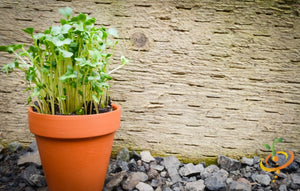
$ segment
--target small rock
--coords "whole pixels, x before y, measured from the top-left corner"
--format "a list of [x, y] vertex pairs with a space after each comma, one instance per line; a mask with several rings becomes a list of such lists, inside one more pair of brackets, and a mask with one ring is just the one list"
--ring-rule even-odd
[[119, 160], [127, 162], [129, 162], [130, 158], [129, 150], [126, 148], [123, 149], [117, 154], [116, 159]]
[[148, 184], [141, 182], [139, 182], [136, 186], [136, 188], [140, 191], [153, 191], [153, 188]]
[[3, 151], [4, 147], [0, 144], [0, 153]]
[[185, 187], [186, 191], [204, 191], [205, 189], [205, 185], [203, 180], [197, 180], [199, 181], [192, 182], [188, 182]]
[[169, 187], [163, 187], [163, 191], [171, 191], [173, 190]]
[[204, 168], [202, 164], [197, 165], [191, 164], [193, 163], [189, 163], [185, 165], [181, 168], [180, 168], [179, 172], [181, 176], [191, 176], [199, 174], [203, 172], [204, 170]]
[[150, 180], [156, 178], [159, 174], [157, 170], [151, 168], [151, 170], [150, 168], [147, 174], [149, 179]]
[[129, 170], [128, 163], [122, 160], [118, 160], [116, 164], [117, 169], [116, 169], [118, 172], [123, 171], [128, 171]]
[[160, 173], [161, 177], [165, 177], [164, 178], [167, 176], [167, 172], [165, 171], [163, 171]]
[[141, 155], [141, 160], [148, 163], [152, 161], [155, 161], [155, 159], [154, 159], [149, 151], [143, 151], [139, 154]]
[[175, 156], [167, 156], [169, 157], [165, 157], [163, 160], [163, 164], [167, 170], [173, 168], [174, 168], [178, 169], [181, 163]]
[[280, 185], [279, 190], [280, 191], [287, 191], [287, 186], [285, 185]]
[[147, 180], [148, 180], [148, 176], [145, 173], [141, 172], [133, 172], [129, 174], [128, 178], [124, 181], [123, 181], [122, 185], [123, 189], [128, 190], [130, 190], [134, 188], [139, 182], [143, 182]]
[[106, 190], [111, 190], [116, 187], [120, 185], [120, 184], [123, 180], [127, 173], [125, 172], [127, 171], [123, 171], [115, 174], [110, 174], [109, 176], [109, 180], [105, 186], [106, 188]]
[[[36, 168], [36, 166], [32, 164], [33, 165], [28, 166], [21, 175], [21, 176], [29, 185], [34, 186], [41, 185], [45, 186], [43, 181], [45, 181], [39, 176], [36, 175], [41, 175], [41, 171], [40, 170]], [[37, 182], [40, 180], [41, 180], [41, 183]]]
[[219, 155], [218, 158], [218, 163], [220, 166], [222, 168], [228, 171], [234, 171], [240, 169], [241, 165], [241, 164], [238, 160], [232, 159], [228, 157], [221, 155]]
[[45, 176], [37, 174], [34, 174], [30, 176], [29, 179], [31, 183], [35, 186], [40, 187], [45, 187], [47, 185], [46, 181]]
[[265, 186], [269, 186], [271, 181], [271, 179], [269, 175], [268, 175], [259, 174], [255, 176], [255, 181], [259, 183], [260, 184], [264, 185]]
[[178, 172], [178, 169], [181, 163], [180, 162], [175, 156], [167, 156], [169, 157], [165, 157], [163, 161], [163, 164], [167, 170], [168, 174], [169, 175], [171, 179], [173, 184], [177, 182], [180, 182], [181, 180], [181, 178]]
[[130, 155], [131, 157], [132, 158], [137, 161], [138, 160], [142, 159], [141, 158], [141, 156], [135, 151], [131, 151]]
[[253, 158], [253, 164], [259, 164], [261, 159], [259, 158], [261, 157], [256, 156], [254, 157]]
[[251, 185], [251, 184], [247, 179], [243, 178], [240, 178], [236, 181], [239, 183], [245, 183], [243, 184]]
[[8, 151], [11, 153], [16, 152], [18, 150], [22, 149], [22, 145], [18, 142], [13, 142], [9, 144], [8, 147]]
[[38, 151], [38, 147], [35, 139], [29, 146], [28, 148], [31, 152], [35, 152]]
[[300, 173], [294, 173], [292, 174], [291, 175], [292, 181], [294, 184], [298, 184], [300, 187]]
[[163, 161], [163, 157], [155, 157], [155, 159], [157, 163], [158, 164], [159, 164]]
[[244, 164], [248, 165], [249, 166], [253, 166], [254, 162], [254, 161], [253, 157], [252, 159], [250, 158], [242, 157], [241, 163]]
[[232, 191], [251, 191], [251, 185], [235, 181], [233, 181], [230, 183], [229, 190]]
[[138, 166], [135, 160], [133, 159], [129, 161], [128, 165], [129, 171], [134, 172], [136, 172], [138, 170]]
[[205, 183], [206, 187], [210, 190], [224, 190], [226, 186], [226, 180], [228, 176], [228, 172], [223, 169], [222, 169], [217, 172], [213, 173], [213, 175], [208, 177], [205, 179]]
[[18, 161], [17, 163], [18, 165], [22, 165], [26, 163], [34, 163], [40, 166], [41, 166], [41, 162], [39, 152], [37, 151], [33, 152], [28, 152], [21, 156]]
[[150, 165], [150, 168], [154, 169], [158, 171], [162, 171], [164, 168], [164, 166], [156, 164], [152, 164], [154, 165]]
[[203, 179], [205, 179], [210, 176], [214, 173], [218, 171], [219, 171], [219, 167], [215, 165], [211, 165], [207, 167], [206, 167], [203, 172], [204, 173], [201, 173], [202, 180]]

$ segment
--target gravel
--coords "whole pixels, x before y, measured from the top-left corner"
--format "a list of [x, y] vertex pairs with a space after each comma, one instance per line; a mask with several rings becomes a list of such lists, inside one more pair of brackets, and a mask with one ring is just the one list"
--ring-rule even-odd
[[[103, 191], [218, 191], [248, 191], [252, 190], [263, 191], [273, 190], [286, 191], [284, 190], [295, 191], [300, 190], [300, 160], [296, 156], [293, 163], [287, 168], [281, 170], [277, 177], [274, 172], [266, 172], [261, 170], [259, 166], [259, 157], [248, 158], [244, 157], [239, 161], [222, 155], [218, 156], [218, 164], [206, 166], [204, 163], [194, 164], [190, 163], [186, 164], [181, 163], [175, 156], [161, 157], [153, 157], [149, 151], [142, 151], [140, 154], [134, 151], [130, 151], [125, 148], [117, 154], [116, 159], [111, 159], [107, 174]], [[22, 148], [16, 141], [7, 148], [3, 148], [0, 144], [0, 190], [7, 191], [47, 191], [47, 185], [35, 143], [32, 143], [30, 147], [26, 148]]]

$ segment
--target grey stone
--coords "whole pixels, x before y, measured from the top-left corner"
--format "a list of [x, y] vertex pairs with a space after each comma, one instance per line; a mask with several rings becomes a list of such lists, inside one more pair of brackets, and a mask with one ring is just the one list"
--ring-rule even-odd
[[240, 169], [241, 165], [241, 164], [238, 160], [232, 159], [228, 157], [221, 155], [219, 155], [218, 158], [218, 163], [220, 167], [228, 171], [232, 171]]
[[126, 148], [124, 148], [117, 154], [116, 159], [119, 160], [127, 162], [129, 162], [130, 158], [129, 150]]
[[162, 171], [164, 168], [164, 166], [156, 164], [152, 164], [154, 165], [150, 165], [150, 168], [154, 169], [158, 171]]
[[37, 169], [35, 165], [31, 165], [27, 167], [24, 171], [25, 172], [22, 172], [21, 176], [29, 185], [33, 186], [37, 186], [38, 183], [36, 182], [40, 177], [35, 176], [37, 175], [41, 175], [41, 171]]
[[180, 162], [175, 156], [167, 156], [169, 157], [165, 157], [163, 161], [163, 164], [167, 170], [168, 174], [169, 175], [171, 179], [173, 184], [177, 182], [181, 181], [181, 178], [178, 172], [178, 169], [181, 163]]
[[38, 148], [36, 140], [35, 140], [29, 145], [28, 149], [29, 148], [31, 152], [35, 152], [38, 151]]
[[173, 190], [169, 187], [163, 187], [163, 191], [171, 191]]
[[228, 176], [228, 172], [222, 169], [217, 172], [213, 173], [213, 175], [208, 177], [205, 179], [205, 183], [206, 187], [210, 190], [225, 190], [226, 188], [226, 180]]
[[151, 168], [151, 170], [150, 168], [148, 172], [147, 173], [149, 181], [150, 180], [157, 177], [159, 174], [160, 173], [156, 170]]
[[38, 174], [33, 174], [29, 177], [29, 181], [33, 184], [33, 186], [41, 187], [45, 187], [47, 185], [46, 181], [45, 176]]
[[116, 166], [118, 171], [128, 171], [129, 170], [128, 163], [122, 160], [118, 160], [116, 164]]
[[155, 189], [151, 188], [153, 187], [148, 184], [141, 182], [139, 182], [136, 186], [136, 188], [140, 191], [152, 191]]
[[154, 159], [149, 151], [142, 151], [141, 153], [140, 151], [141, 159], [141, 160], [148, 163], [152, 161], [155, 161], [155, 159]]
[[244, 164], [248, 165], [249, 166], [253, 166], [254, 162], [254, 160], [255, 159], [251, 158], [242, 157], [241, 163]]
[[202, 180], [203, 179], [205, 179], [210, 176], [214, 173], [218, 171], [219, 171], [219, 167], [215, 165], [211, 165], [207, 167], [206, 167], [203, 172], [204, 173], [201, 173]]
[[292, 173], [291, 175], [292, 181], [294, 184], [298, 184], [300, 187], [300, 173]]
[[270, 185], [271, 179], [269, 175], [267, 175], [259, 174], [255, 176], [255, 181], [258, 182], [258, 183], [263, 185], [266, 186]]
[[127, 173], [125, 172], [127, 171], [123, 171], [115, 174], [110, 174], [109, 176], [109, 180], [106, 184], [105, 187], [108, 189], [106, 190], [111, 190], [116, 187], [120, 185], [120, 184], [123, 180]]
[[4, 147], [0, 144], [0, 153], [3, 151]]
[[136, 160], [136, 161], [141, 159], [140, 153], [139, 155], [136, 151], [131, 151], [130, 155], [131, 157], [132, 158]]
[[173, 184], [171, 187], [173, 191], [180, 191], [184, 190], [184, 188], [181, 182], [176, 182], [178, 183]]
[[287, 191], [287, 186], [283, 184], [284, 185], [280, 185], [279, 190], [280, 191]]
[[9, 144], [8, 145], [8, 151], [11, 153], [16, 152], [18, 150], [22, 149], [22, 145], [18, 142], [13, 142]]
[[188, 191], [204, 191], [205, 189], [205, 187], [204, 180], [197, 180], [199, 181], [192, 182], [188, 182], [185, 187], [185, 190]]
[[167, 176], [167, 172], [165, 171], [163, 171], [160, 173], [161, 177], [166, 177]]
[[34, 151], [36, 152], [28, 152], [23, 155], [18, 159], [17, 163], [18, 165], [22, 165], [26, 163], [34, 163], [40, 166], [42, 165], [41, 163], [40, 156], [38, 151]]
[[165, 157], [163, 161], [163, 165], [164, 165], [166, 169], [174, 168], [178, 169], [181, 163], [175, 156], [167, 156], [169, 157]]
[[253, 164], [259, 164], [261, 159], [259, 158], [261, 157], [256, 156], [254, 157], [253, 158]]
[[138, 170], [138, 166], [135, 160], [133, 159], [131, 159], [128, 164], [129, 171], [134, 172], [136, 172]]
[[130, 190], [134, 188], [139, 182], [143, 182], [147, 180], [148, 180], [148, 175], [143, 172], [133, 172], [129, 174], [128, 178], [124, 181], [122, 183], [122, 188], [126, 190]]
[[232, 181], [229, 186], [229, 191], [251, 191], [251, 185], [235, 181]]
[[202, 173], [204, 170], [204, 168], [202, 164], [197, 165], [191, 164], [193, 163], [189, 163], [185, 165], [179, 169], [179, 172], [181, 176], [191, 176]]

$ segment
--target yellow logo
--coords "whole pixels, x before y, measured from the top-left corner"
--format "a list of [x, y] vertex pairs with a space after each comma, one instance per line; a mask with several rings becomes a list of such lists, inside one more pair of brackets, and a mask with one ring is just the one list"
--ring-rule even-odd
[[[279, 174], [281, 169], [283, 169], [287, 167], [292, 163], [294, 159], [294, 153], [288, 150], [286, 152], [282, 151], [279, 151], [275, 152], [275, 143], [279, 143], [282, 142], [283, 138], [273, 139], [272, 147], [271, 148], [268, 144], [264, 144], [265, 148], [270, 149], [272, 149], [272, 153], [268, 155], [265, 159], [261, 159], [260, 164], [261, 169], [268, 172], [276, 172], [276, 174]], [[276, 178], [279, 176], [275, 175], [275, 179]], [[272, 181], [275, 182], [275, 180]]]

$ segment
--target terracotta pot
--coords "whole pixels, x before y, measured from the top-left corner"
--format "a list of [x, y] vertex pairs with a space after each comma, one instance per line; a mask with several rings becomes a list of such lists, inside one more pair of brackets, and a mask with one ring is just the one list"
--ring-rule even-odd
[[119, 129], [120, 125], [121, 110], [120, 106], [113, 104], [113, 111], [105, 113], [92, 115], [76, 115], [70, 116], [54, 115], [40, 114], [33, 111], [31, 106], [28, 111], [29, 127], [31, 132], [35, 135], [48, 187], [49, 191], [101, 191], [103, 187], [111, 153], [114, 136], [115, 131]]

